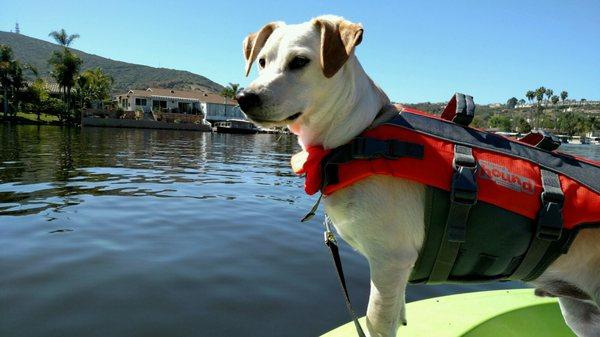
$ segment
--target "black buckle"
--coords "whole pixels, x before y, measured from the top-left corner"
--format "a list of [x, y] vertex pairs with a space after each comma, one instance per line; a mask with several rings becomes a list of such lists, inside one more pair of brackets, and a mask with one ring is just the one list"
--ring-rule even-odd
[[451, 202], [474, 206], [477, 200], [477, 187], [475, 175], [475, 168], [460, 165], [456, 168], [453, 176], [450, 197]]
[[564, 197], [561, 193], [554, 193], [547, 191], [541, 193], [542, 205], [538, 218], [536, 233], [537, 238], [549, 241], [554, 241], [559, 240], [562, 234], [563, 222], [562, 212]]

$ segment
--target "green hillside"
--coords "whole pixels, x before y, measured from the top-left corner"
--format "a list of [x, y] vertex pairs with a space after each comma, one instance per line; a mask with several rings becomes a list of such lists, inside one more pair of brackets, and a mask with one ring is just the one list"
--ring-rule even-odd
[[[128, 89], [143, 89], [149, 87], [159, 87], [179, 89], [203, 89], [218, 93], [223, 87], [207, 78], [187, 71], [159, 68], [117, 61], [72, 49], [83, 61], [82, 70], [98, 67], [114, 78], [113, 92], [118, 92]], [[23, 63], [30, 63], [37, 68], [41, 77], [49, 78], [50, 67], [48, 61], [52, 52], [62, 47], [52, 43], [23, 35], [0, 31], [0, 44], [8, 45], [13, 49], [15, 57]]]

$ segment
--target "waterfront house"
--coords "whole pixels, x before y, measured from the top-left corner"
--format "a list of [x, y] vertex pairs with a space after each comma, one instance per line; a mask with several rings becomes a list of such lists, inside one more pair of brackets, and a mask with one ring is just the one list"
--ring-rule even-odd
[[221, 121], [229, 119], [246, 119], [235, 100], [227, 99], [218, 94], [201, 90], [189, 91], [158, 88], [149, 88], [145, 90], [130, 90], [127, 92], [116, 96], [117, 105], [127, 112], [138, 111], [142, 111], [146, 114], [151, 114], [156, 116], [158, 112], [162, 113], [196, 115], [200, 115], [210, 122]]

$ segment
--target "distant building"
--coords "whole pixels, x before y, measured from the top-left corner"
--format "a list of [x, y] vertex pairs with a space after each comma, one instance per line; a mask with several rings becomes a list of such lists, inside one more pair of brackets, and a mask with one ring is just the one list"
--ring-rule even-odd
[[209, 122], [221, 121], [229, 119], [246, 119], [238, 106], [237, 101], [225, 98], [217, 94], [203, 91], [188, 91], [158, 88], [149, 88], [145, 90], [130, 90], [126, 93], [115, 96], [118, 106], [127, 111], [135, 111], [140, 109], [147, 113], [160, 111], [163, 112], [188, 114], [203, 115]]

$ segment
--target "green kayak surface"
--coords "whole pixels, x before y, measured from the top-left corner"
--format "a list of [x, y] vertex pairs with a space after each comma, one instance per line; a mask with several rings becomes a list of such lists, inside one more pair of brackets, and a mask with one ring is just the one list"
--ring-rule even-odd
[[[407, 304], [407, 314], [408, 326], [399, 327], [397, 336], [426, 337], [577, 337], [566, 325], [562, 316], [556, 299], [535, 297], [532, 289], [518, 289], [516, 290], [501, 290], [470, 293], [446, 296], [418, 301]], [[321, 336], [322, 337], [346, 337], [357, 336], [353, 323], [351, 322]], [[364, 316], [361, 320], [362, 327], [366, 329]]]

